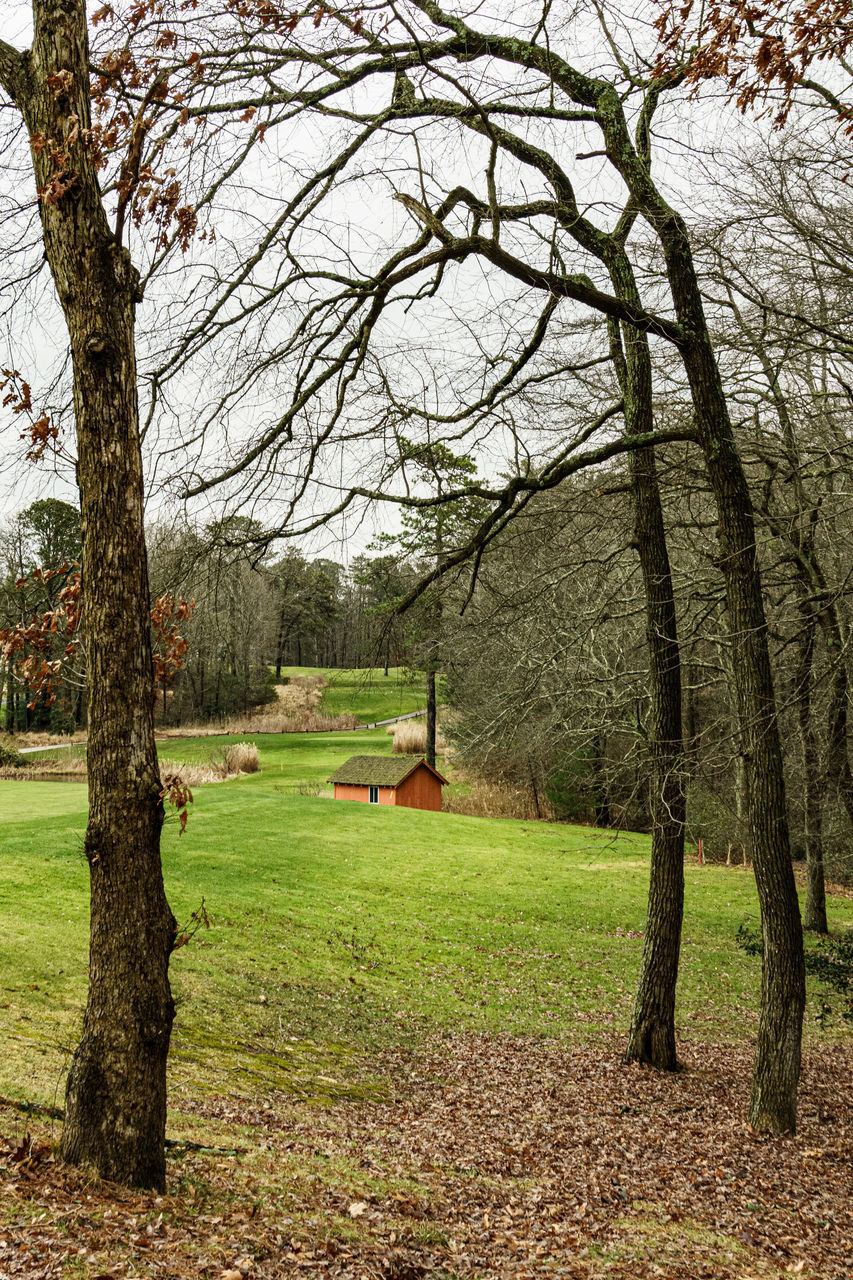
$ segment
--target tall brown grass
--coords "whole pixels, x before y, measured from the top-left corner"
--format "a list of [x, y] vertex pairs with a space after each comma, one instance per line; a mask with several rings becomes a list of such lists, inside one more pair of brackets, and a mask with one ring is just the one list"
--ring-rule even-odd
[[70, 775], [84, 777], [88, 771], [85, 753], [73, 751], [63, 751], [43, 757], [29, 754], [23, 757], [26, 763], [23, 767], [11, 766], [0, 768], [0, 778], [23, 781], [30, 780], [38, 780], [45, 775], [69, 776]]
[[247, 741], [228, 745], [224, 752], [224, 764], [227, 776], [232, 776], [240, 773], [247, 774], [258, 772], [260, 768], [259, 754], [257, 746]]
[[159, 760], [161, 775], [172, 773], [178, 775], [189, 786], [197, 786], [209, 783], [226, 781], [231, 778], [260, 771], [258, 747], [249, 741], [232, 744], [220, 751], [212, 752], [207, 763], [187, 763], [163, 758]]
[[[287, 715], [271, 709], [268, 713], [233, 720], [227, 723], [225, 728], [217, 731], [231, 734], [254, 733], [326, 732], [357, 729], [361, 721], [354, 714], [324, 715], [316, 712], [306, 711], [296, 715]], [[200, 731], [187, 729], [186, 736], [197, 736]]]
[[49, 747], [54, 746], [67, 748], [86, 741], [87, 729], [77, 729], [71, 737], [38, 731], [20, 731], [13, 735], [0, 732], [0, 746], [4, 746], [14, 750], [19, 750], [25, 747]]
[[442, 811], [460, 815], [496, 818], [554, 821], [554, 813], [547, 801], [540, 795], [537, 803], [531, 788], [482, 780], [472, 780], [468, 794], [454, 793], [452, 788], [445, 788], [442, 798]]
[[327, 683], [322, 676], [295, 677], [286, 685], [277, 686], [278, 702], [242, 716], [238, 716], [217, 725], [194, 725], [163, 731], [159, 736], [173, 738], [239, 734], [349, 731], [359, 727], [360, 721], [355, 714], [326, 715], [316, 711]]
[[[256, 744], [249, 742], [238, 742], [230, 745], [220, 752], [213, 752], [206, 763], [189, 763], [167, 758], [159, 758], [159, 766], [162, 777], [170, 773], [178, 775], [191, 787], [222, 781], [235, 777], [260, 771], [259, 753]], [[0, 777], [18, 780], [39, 780], [50, 774], [59, 778], [73, 775], [82, 778], [87, 775], [87, 760], [84, 754], [66, 755], [62, 753], [35, 761], [25, 768], [0, 768]]]
[[[396, 754], [425, 754], [427, 745], [426, 718], [421, 717], [401, 721], [387, 729], [387, 733], [393, 736], [393, 744], [392, 751]], [[443, 755], [447, 753], [448, 745], [439, 727], [436, 736], [436, 753]]]

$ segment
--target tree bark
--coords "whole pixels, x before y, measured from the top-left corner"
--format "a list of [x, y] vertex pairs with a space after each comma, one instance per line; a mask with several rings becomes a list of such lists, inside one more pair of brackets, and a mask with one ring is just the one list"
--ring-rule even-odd
[[[759, 567], [756, 555], [752, 500], [734, 436], [706, 318], [686, 224], [663, 197], [652, 179], [649, 157], [648, 124], [660, 86], [652, 86], [634, 139], [629, 131], [620, 95], [613, 85], [581, 75], [548, 52], [548, 68], [574, 101], [594, 107], [608, 157], [629, 188], [632, 209], [646, 219], [659, 238], [678, 325], [674, 336], [690, 387], [697, 436], [718, 513], [718, 561], [725, 583], [739, 715], [750, 791], [753, 855], [764, 942], [761, 1007], [749, 1113], [750, 1122], [759, 1130], [791, 1133], [795, 1129], [805, 991], [802, 926], [790, 852], [782, 758]], [[512, 61], [528, 56], [528, 46], [507, 41], [506, 50]]]
[[[683, 912], [684, 878], [683, 868], [685, 815], [680, 657], [673, 589], [654, 450], [633, 451], [629, 456], [636, 541], [644, 585], [650, 704], [648, 740], [652, 766], [651, 806], [652, 840], [649, 895], [643, 954], [625, 1059], [644, 1062], [669, 1071], [678, 1067], [675, 1031], [675, 1003]], [[624, 397], [626, 434], [633, 435], [653, 430], [652, 378], [651, 361], [646, 334], [624, 325], [621, 336], [614, 322], [610, 321], [611, 349]], [[611, 278], [618, 296], [630, 302], [639, 297], [628, 262], [620, 251], [611, 265]]]
[[611, 812], [607, 780], [603, 764], [604, 750], [600, 733], [595, 733], [592, 744], [593, 758], [592, 763], [593, 783], [595, 799], [595, 827], [609, 828], [611, 824]]
[[427, 714], [426, 719], [426, 760], [434, 769], [436, 762], [436, 672], [434, 666], [430, 664], [426, 673]]
[[682, 357], [690, 384], [698, 434], [718, 512], [718, 563], [724, 576], [734, 672], [749, 791], [753, 861], [761, 911], [764, 946], [761, 1007], [749, 1115], [751, 1123], [759, 1130], [795, 1132], [805, 990], [802, 927], [790, 851], [782, 757], [759, 569], [756, 556], [753, 509], [706, 324], [686, 230], [679, 216], [656, 209], [652, 217], [666, 255], [668, 275], [678, 318], [689, 338], [682, 346]]
[[59, 188], [51, 147], [32, 148], [46, 255], [68, 327], [73, 371], [83, 543], [83, 573], [88, 663], [88, 754], [90, 805], [85, 850], [90, 870], [91, 919], [88, 996], [82, 1037], [73, 1057], [66, 1090], [66, 1117], [61, 1150], [66, 1161], [92, 1167], [105, 1179], [163, 1190], [165, 1183], [166, 1062], [174, 1010], [167, 974], [176, 925], [164, 893], [159, 847], [163, 813], [153, 727], [154, 698], [134, 340], [138, 277], [126, 249], [116, 243], [106, 217], [96, 175], [77, 131], [91, 126], [85, 0], [34, 0], [34, 46], [2, 79], [23, 115], [31, 137], [49, 138], [66, 152]]
[[816, 621], [807, 593], [803, 588], [799, 607], [802, 620], [795, 678], [795, 689], [803, 773], [804, 809], [804, 836], [807, 870], [807, 890], [804, 914], [804, 927], [815, 932], [828, 933], [825, 893], [822, 836], [823, 812], [826, 788], [826, 775], [820, 764], [818, 747], [813, 723], [812, 690]]

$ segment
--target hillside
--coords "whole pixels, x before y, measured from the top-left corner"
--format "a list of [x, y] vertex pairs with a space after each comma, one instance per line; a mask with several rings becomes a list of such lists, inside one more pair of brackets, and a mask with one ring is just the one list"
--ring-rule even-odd
[[[362, 1125], [365, 1106], [387, 1107], [400, 1089], [424, 1090], [430, 1072], [465, 1080], [465, 1061], [479, 1071], [522, 1071], [525, 1059], [557, 1080], [560, 1053], [580, 1054], [587, 1090], [596, 1054], [615, 1067], [630, 1008], [642, 941], [648, 870], [648, 838], [560, 825], [470, 818], [336, 802], [319, 793], [329, 773], [353, 751], [389, 751], [388, 735], [372, 733], [289, 735], [261, 739], [261, 773], [198, 789], [186, 834], [170, 821], [163, 840], [167, 891], [182, 926], [204, 905], [210, 920], [173, 959], [173, 984], [178, 1007], [171, 1057], [172, 1134], [178, 1139], [257, 1148], [257, 1107], [292, 1116], [286, 1124], [342, 1124], [340, 1107], [357, 1107], [346, 1124]], [[88, 872], [80, 853], [87, 793], [80, 783], [0, 782], [0, 925], [3, 931], [0, 1030], [13, 1051], [0, 1064], [0, 1094], [50, 1104], [56, 1100], [86, 994]], [[729, 1059], [743, 1074], [756, 1021], [760, 962], [736, 947], [738, 923], [757, 916], [753, 878], [746, 870], [691, 866], [687, 870], [687, 902], [679, 1010], [680, 1028], [698, 1072], [686, 1086], [695, 1093], [707, 1066]], [[440, 1193], [431, 1176], [410, 1169], [401, 1185], [382, 1161], [365, 1184], [339, 1142], [314, 1138], [338, 1163], [310, 1174], [301, 1155], [294, 1169], [297, 1182], [307, 1177], [304, 1214], [336, 1184], [356, 1203], [400, 1193], [426, 1203]], [[824, 997], [812, 987], [808, 1036], [814, 1053], [838, 1034], [837, 1022], [822, 1031], [814, 1019]], [[170, 743], [187, 761], [207, 758], [210, 738]], [[853, 923], [853, 901], [832, 898], [833, 926]], [[291, 1113], [300, 1100], [330, 1108], [326, 1122]], [[418, 1247], [448, 1259], [449, 1237], [444, 1229]], [[636, 1110], [627, 1076], [622, 1110]], [[211, 1188], [219, 1185], [209, 1166], [196, 1164]], [[223, 1213], [222, 1189], [205, 1192]], [[524, 1162], [501, 1178], [523, 1178]], [[496, 1091], [510, 1086], [508, 1076], [493, 1081]]]

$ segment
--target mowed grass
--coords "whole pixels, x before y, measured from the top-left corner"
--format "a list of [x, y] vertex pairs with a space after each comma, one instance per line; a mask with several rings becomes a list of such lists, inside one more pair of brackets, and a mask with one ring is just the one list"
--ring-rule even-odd
[[283, 667], [283, 674], [291, 677], [302, 676], [322, 676], [328, 683], [318, 710], [323, 714], [333, 715], [351, 713], [367, 724], [424, 709], [426, 705], [425, 675], [405, 668], [390, 668], [387, 677], [382, 667], [347, 669], [304, 667]]
[[[428, 1029], [447, 1027], [583, 1039], [627, 1026], [641, 951], [648, 877], [649, 838], [560, 825], [472, 818], [342, 802], [311, 794], [350, 753], [391, 750], [384, 731], [344, 734], [260, 736], [262, 773], [198, 789], [187, 831], [180, 839], [175, 821], [166, 824], [163, 846], [167, 893], [182, 926], [204, 902], [212, 923], [173, 956], [172, 976], [178, 1007], [171, 1064], [172, 1089], [259, 1095], [279, 1088], [319, 1097], [371, 1086], [362, 1064], [379, 1045], [415, 1041]], [[0, 1093], [50, 1101], [61, 1084], [84, 1006], [87, 959], [88, 871], [81, 851], [87, 804], [84, 784], [0, 782], [0, 1030], [9, 1048], [0, 1065]], [[758, 914], [752, 875], [742, 869], [688, 867], [679, 1009], [681, 1034], [703, 1040], [751, 1038], [755, 1031], [761, 962], [736, 948], [737, 924]], [[169, 755], [200, 760], [229, 738], [163, 744]], [[853, 924], [853, 901], [839, 898], [831, 902], [832, 927]], [[811, 989], [808, 1028], [815, 1035], [821, 992]]]

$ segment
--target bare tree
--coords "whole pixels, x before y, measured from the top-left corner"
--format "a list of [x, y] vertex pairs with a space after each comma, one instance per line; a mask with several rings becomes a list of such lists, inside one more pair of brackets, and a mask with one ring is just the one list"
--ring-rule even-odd
[[[516, 451], [517, 469], [504, 487], [480, 486], [479, 495], [497, 504], [470, 549], [476, 551], [534, 491], [565, 477], [567, 454], [575, 465], [603, 459], [601, 448], [577, 456], [579, 433], [543, 464], [520, 438], [507, 405], [496, 415], [504, 389], [534, 369], [559, 305], [573, 302], [670, 344], [677, 350], [691, 395], [695, 431], [718, 512], [718, 565], [725, 582], [732, 657], [752, 812], [753, 854], [765, 936], [762, 1003], [750, 1113], [756, 1128], [785, 1132], [795, 1128], [804, 991], [801, 923], [790, 854], [781, 748], [749, 484], [740, 457], [705, 311], [688, 225], [651, 176], [650, 129], [659, 102], [676, 84], [672, 77], [655, 78], [648, 63], [633, 70], [606, 28], [600, 38], [613, 73], [596, 76], [561, 55], [551, 28], [568, 17], [563, 10], [525, 19], [509, 34], [497, 21], [447, 11], [432, 0], [413, 0], [389, 11], [389, 23], [377, 34], [361, 19], [337, 14], [312, 45], [305, 36], [288, 55], [312, 69], [312, 91], [301, 98], [301, 110], [344, 131], [337, 151], [292, 198], [288, 239], [292, 279], [312, 278], [318, 290], [300, 311], [300, 324], [278, 350], [285, 367], [294, 368], [294, 389], [282, 412], [232, 464], [200, 479], [189, 492], [203, 493], [243, 475], [249, 487], [268, 477], [270, 450], [291, 451], [295, 426], [314, 404], [317, 423], [287, 509], [288, 520], [319, 477], [320, 462], [348, 402], [374, 413], [380, 388], [391, 407], [373, 429], [388, 456], [379, 485], [350, 485], [337, 509], [344, 513], [359, 499], [388, 499], [388, 481], [401, 464], [387, 444], [401, 418], [452, 440], [477, 427], [488, 408], [491, 424], [500, 418]], [[393, 307], [423, 308], [438, 297], [459, 266], [489, 268], [489, 280], [501, 279], [516, 308], [538, 294], [545, 300], [528, 333], [497, 377], [487, 363], [478, 378], [480, 393], [451, 409], [425, 406], [423, 398], [391, 388], [379, 354], [383, 323]], [[355, 158], [366, 157], [374, 140], [410, 129], [417, 143], [408, 167], [415, 190], [394, 193], [417, 227], [416, 236], [362, 270], [313, 268], [296, 232]], [[612, 238], [621, 217], [632, 227], [639, 217], [654, 239], [666, 283], [652, 284], [649, 302], [637, 302], [612, 284], [611, 263], [597, 249], [601, 232]], [[614, 202], [594, 186], [585, 204], [608, 211], [610, 223], [602, 229], [585, 210], [562, 156], [603, 156], [624, 197]], [[452, 128], [482, 174], [481, 193], [441, 179], [442, 164], [424, 151], [439, 127]], [[578, 363], [562, 360], [563, 379], [578, 374]], [[516, 199], [500, 192], [514, 183], [520, 188]], [[568, 269], [581, 260], [589, 273]]]

